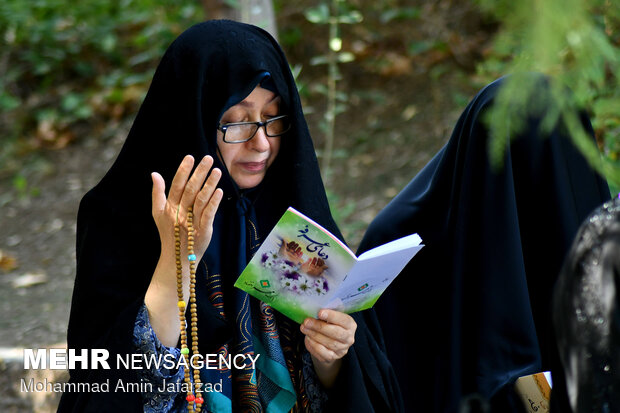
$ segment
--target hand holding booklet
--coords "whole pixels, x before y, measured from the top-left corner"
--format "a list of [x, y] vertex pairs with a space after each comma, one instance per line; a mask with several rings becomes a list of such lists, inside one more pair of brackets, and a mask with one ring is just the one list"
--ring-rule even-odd
[[350, 313], [370, 308], [416, 253], [422, 248], [421, 239], [416, 233], [369, 250], [357, 257], [350, 249], [327, 230], [293, 208], [289, 208], [284, 214], [236, 281], [235, 286], [263, 301], [298, 323], [309, 317], [315, 317], [322, 307]]

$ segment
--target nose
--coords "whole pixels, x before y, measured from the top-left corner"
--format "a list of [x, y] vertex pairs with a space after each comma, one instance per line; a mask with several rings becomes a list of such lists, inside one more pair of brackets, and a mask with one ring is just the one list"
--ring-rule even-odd
[[252, 150], [259, 152], [265, 152], [269, 150], [270, 146], [269, 139], [266, 134], [264, 127], [260, 127], [257, 131], [255, 135], [250, 141], [246, 142]]

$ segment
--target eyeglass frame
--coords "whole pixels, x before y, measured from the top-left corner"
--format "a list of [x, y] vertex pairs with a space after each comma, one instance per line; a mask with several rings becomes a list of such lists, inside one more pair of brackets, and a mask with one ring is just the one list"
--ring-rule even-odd
[[[274, 117], [265, 121], [247, 122], [236, 122], [223, 124], [219, 124], [217, 129], [223, 133], [223, 141], [230, 144], [244, 143], [249, 141], [254, 138], [256, 134], [262, 126], [267, 137], [280, 137], [291, 129], [291, 125], [284, 131], [276, 135], [269, 135], [266, 126], [273, 122], [281, 119], [288, 118], [287, 114]], [[248, 138], [244, 140], [235, 141], [231, 142], [226, 140], [226, 131], [229, 126], [248, 125], [252, 124], [256, 125], [257, 127], [254, 133]]]

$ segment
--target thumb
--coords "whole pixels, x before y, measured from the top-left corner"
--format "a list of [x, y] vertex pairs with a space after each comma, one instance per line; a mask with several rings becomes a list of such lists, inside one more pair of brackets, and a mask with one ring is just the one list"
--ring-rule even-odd
[[153, 183], [152, 194], [152, 211], [153, 217], [163, 212], [165, 207], [166, 202], [165, 189], [165, 182], [162, 176], [158, 172], [153, 172], [151, 175]]

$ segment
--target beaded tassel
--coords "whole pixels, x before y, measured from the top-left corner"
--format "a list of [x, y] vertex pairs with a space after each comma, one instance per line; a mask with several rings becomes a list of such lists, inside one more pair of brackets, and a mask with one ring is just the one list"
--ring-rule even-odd
[[[195, 292], [196, 272], [196, 256], [194, 253], [194, 243], [193, 214], [191, 206], [188, 210], [187, 222], [188, 232], [188, 256], [190, 275], [190, 312], [192, 351], [193, 356], [199, 354], [198, 345], [197, 308]], [[183, 299], [182, 260], [181, 262], [180, 233], [178, 218], [174, 228], [175, 238], [175, 254], [176, 262], [178, 303], [180, 323], [181, 353], [184, 356], [188, 356], [190, 352], [187, 344], [186, 321], [185, 313], [187, 305]], [[188, 391], [186, 398], [188, 402], [188, 412], [193, 413], [193, 412], [200, 413], [204, 401], [201, 392], [200, 370], [194, 369], [193, 373], [194, 385], [196, 389], [195, 396], [192, 389], [191, 378], [191, 363], [188, 363], [188, 367], [185, 371], [184, 378]], [[194, 402], [196, 406], [194, 411]]]
[[[190, 304], [191, 326], [192, 352], [193, 356], [199, 354], [198, 343], [197, 310], [195, 287], [196, 281], [196, 256], [194, 253], [194, 243], [193, 214], [191, 206], [188, 210], [187, 224], [188, 226], [188, 257], [190, 269]], [[201, 411], [201, 406], [204, 401], [201, 394], [201, 387], [200, 371], [195, 369], [194, 372], [194, 383], [197, 389], [195, 393], [196, 411], [198, 413]]]

